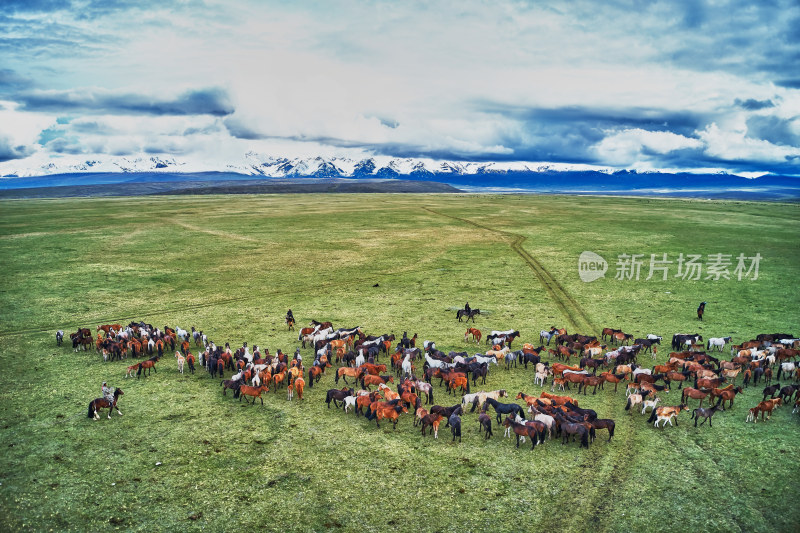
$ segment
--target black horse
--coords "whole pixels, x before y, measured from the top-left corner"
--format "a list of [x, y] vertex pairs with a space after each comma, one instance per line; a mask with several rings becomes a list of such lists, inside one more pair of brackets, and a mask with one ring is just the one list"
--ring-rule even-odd
[[351, 388], [346, 390], [334, 389], [328, 389], [326, 397], [326, 402], [329, 409], [332, 400], [335, 406], [335, 407], [339, 408], [340, 406], [338, 402], [344, 403], [344, 398], [354, 395], [354, 390]]
[[692, 411], [692, 415], [690, 419], [695, 419], [695, 424], [693, 425], [697, 428], [699, 419], [702, 417], [705, 419], [699, 424], [702, 425], [707, 421], [708, 421], [710, 427], [712, 427], [711, 417], [719, 410], [724, 410], [719, 403], [711, 408], [697, 408]]
[[475, 316], [481, 314], [480, 309], [473, 309], [471, 310], [461, 309], [457, 311], [456, 317], [460, 323], [465, 316], [467, 323], [471, 318], [474, 323], [475, 321]]
[[698, 319], [702, 321], [706, 302], [702, 302], [699, 306], [697, 310]]
[[457, 436], [461, 443], [461, 418], [455, 411], [448, 419], [448, 423], [450, 426], [453, 437], [452, 441], [454, 442]]
[[[501, 422], [501, 414], [510, 415], [514, 416], [518, 414], [524, 419], [524, 414], [523, 409], [519, 404], [513, 403], [508, 404], [500, 402], [492, 398], [486, 398], [486, 404], [492, 406], [496, 413], [496, 420], [499, 425]], [[484, 406], [484, 410], [488, 409]]]

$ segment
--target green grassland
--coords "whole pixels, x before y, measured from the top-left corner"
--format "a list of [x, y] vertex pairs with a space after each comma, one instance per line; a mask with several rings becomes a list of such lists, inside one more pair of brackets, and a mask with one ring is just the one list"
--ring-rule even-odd
[[[444, 350], [486, 350], [464, 342], [465, 325], [455, 320], [455, 310], [467, 302], [486, 311], [475, 323], [482, 331], [519, 329], [522, 342], [538, 343], [538, 331], [554, 325], [592, 335], [607, 325], [637, 335], [694, 332], [744, 341], [761, 332], [800, 331], [796, 289], [800, 280], [800, 210], [793, 205], [714, 201], [471, 195], [245, 195], [4, 201], [0, 202], [0, 478], [0, 529], [10, 531], [186, 530], [497, 531], [796, 531], [800, 525], [796, 496], [800, 487], [800, 418], [782, 406], [767, 423], [745, 424], [746, 409], [761, 400], [760, 387], [749, 389], [709, 427], [694, 428], [684, 412], [677, 427], [654, 429], [641, 414], [624, 411], [625, 395], [610, 388], [581, 398], [581, 404], [618, 423], [611, 443], [603, 430], [588, 451], [553, 440], [533, 450], [502, 437], [502, 427], [486, 442], [478, 434], [477, 414], [465, 414], [463, 443], [452, 443], [448, 429], [438, 439], [422, 438], [407, 414], [394, 429], [325, 407], [324, 391], [334, 386], [331, 372], [300, 401], [288, 402], [283, 390], [252, 406], [222, 395], [220, 385], [204, 373], [178, 375], [174, 359], [164, 358], [151, 378], [123, 379], [128, 361], [103, 363], [99, 354], [55, 346], [55, 332], [131, 320], [203, 330], [211, 340], [293, 351], [299, 343], [282, 321], [289, 307], [301, 326], [317, 318], [341, 327], [361, 326], [368, 333], [418, 334]], [[758, 280], [684, 280], [674, 275], [647, 280], [650, 253], [676, 260], [679, 254], [733, 254], [762, 255]], [[89, 421], [85, 411], [104, 380], [123, 389], [122, 417]], [[531, 370], [492, 368], [485, 388], [539, 394]], [[584, 249], [598, 253], [610, 263], [605, 277], [589, 284], [579, 280], [577, 258]], [[618, 254], [646, 254], [639, 281], [614, 279]], [[458, 401], [437, 386], [434, 403], [450, 406]], [[696, 320], [698, 302], [707, 301], [705, 322]], [[661, 399], [669, 406], [680, 402], [674, 390]], [[658, 363], [667, 359], [668, 342], [658, 354]]]

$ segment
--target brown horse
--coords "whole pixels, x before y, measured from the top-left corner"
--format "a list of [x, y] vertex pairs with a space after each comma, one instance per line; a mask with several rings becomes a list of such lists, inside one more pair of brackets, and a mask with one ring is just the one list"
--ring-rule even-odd
[[566, 388], [569, 389], [569, 383], [579, 384], [579, 393], [581, 387], [585, 380], [590, 376], [587, 375], [570, 372], [563, 374], [563, 378]]
[[88, 409], [88, 418], [93, 418], [95, 421], [99, 419], [99, 410], [103, 408], [109, 408], [108, 418], [111, 419], [111, 413], [115, 408], [120, 416], [123, 415], [117, 406], [119, 396], [124, 394], [122, 390], [116, 387], [114, 394], [113, 401], [110, 401], [105, 398], [98, 398], [90, 402]]
[[422, 435], [424, 438], [426, 429], [429, 425], [431, 428], [430, 433], [433, 434], [435, 439], [438, 439], [438, 431], [441, 420], [445, 417], [440, 413], [435, 413], [433, 414], [427, 414], [423, 416], [420, 423]]
[[382, 377], [375, 375], [369, 374], [362, 376], [361, 380], [362, 388], [369, 390], [372, 385], [378, 386], [382, 384], [386, 384], [386, 381]]
[[149, 376], [151, 370], [157, 372], [155, 367], [155, 363], [158, 359], [150, 359], [139, 363], [138, 367], [137, 376], [138, 380], [144, 370], [147, 370], [147, 374]]
[[380, 428], [379, 423], [383, 418], [393, 421], [393, 429], [396, 429], [397, 421], [398, 423], [400, 413], [407, 413], [408, 409], [400, 402], [394, 405], [393, 405], [378, 401], [370, 405], [371, 414], [365, 415], [369, 419], [375, 418], [376, 422], [376, 427]]
[[[596, 393], [597, 387], [603, 384], [606, 379], [602, 375], [598, 377], [592, 376], [585, 377], [581, 384], [583, 388], [584, 395], [586, 395], [586, 390], [590, 387], [594, 387], [593, 394], [594, 396]], [[578, 391], [580, 392], [580, 386]]]
[[529, 437], [531, 442], [531, 450], [533, 450], [539, 440], [539, 436], [536, 428], [523, 423], [517, 423], [511, 416], [507, 416], [502, 423], [503, 426], [513, 431], [516, 437], [516, 447], [519, 448], [520, 440], [521, 437]]
[[703, 400], [711, 393], [707, 390], [701, 390], [690, 387], [686, 387], [688, 388], [682, 390], [682, 394], [681, 403], [687, 403], [688, 405], [687, 399], [690, 398], [695, 399], [699, 399], [698, 407], [702, 407]]
[[755, 423], [758, 417], [758, 414], [761, 413], [762, 421], [765, 421], [765, 413], [767, 421], [770, 418], [773, 411], [781, 403], [779, 397], [773, 400], [766, 400], [759, 403], [756, 407], [749, 409], [748, 418], [747, 416], [746, 422], [751, 420]]
[[335, 383], [339, 384], [338, 383], [339, 379], [342, 378], [346, 384], [348, 383], [346, 377], [350, 377], [355, 379], [357, 381], [364, 375], [365, 369], [361, 367], [357, 368], [347, 367], [341, 367], [337, 369], [335, 379]]
[[[297, 393], [298, 399], [301, 400], [303, 399], [303, 394], [305, 386], [305, 381], [302, 377], [298, 376], [298, 377], [294, 379], [293, 383], [288, 386], [290, 387], [294, 386], [294, 389]], [[290, 399], [293, 399], [293, 395], [290, 391]]]
[[253, 399], [251, 406], [255, 403], [255, 399], [259, 398], [263, 406], [263, 397], [261, 396], [261, 392], [268, 392], [269, 390], [268, 386], [265, 384], [259, 387], [254, 387], [245, 385], [241, 385], [239, 389], [240, 399], [240, 403], [244, 396], [251, 396]]
[[571, 397], [567, 396], [556, 395], [550, 394], [543, 390], [540, 394], [540, 398], [546, 398], [552, 401], [556, 405], [564, 405], [568, 402], [576, 406], [579, 405], [577, 400]]
[[719, 398], [717, 405], [721, 405], [724, 411], [725, 407], [725, 401], [729, 401], [730, 403], [729, 407], [732, 408], [734, 399], [737, 394], [744, 391], [741, 386], [733, 388], [732, 384], [730, 386], [723, 389], [712, 389], [711, 394], [712, 398], [717, 397]]
[[[614, 374], [610, 372], [604, 372], [599, 375], [605, 378], [605, 381], [609, 382], [614, 384], [614, 391], [616, 394], [618, 384], [625, 378], [625, 374]], [[602, 389], [602, 384], [601, 387]]]
[[462, 395], [470, 393], [469, 380], [465, 377], [457, 376], [450, 379], [447, 384], [448, 393], [455, 393], [457, 389], [461, 389]]

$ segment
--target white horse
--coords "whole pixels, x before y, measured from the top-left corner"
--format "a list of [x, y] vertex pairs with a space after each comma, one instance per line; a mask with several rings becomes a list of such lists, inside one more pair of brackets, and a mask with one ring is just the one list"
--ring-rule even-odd
[[344, 412], [347, 413], [349, 408], [351, 408], [351, 407], [355, 410], [357, 398], [358, 398], [358, 395], [351, 395], [353, 396], [348, 396], [344, 398]]
[[544, 386], [549, 375], [549, 373], [547, 370], [540, 372], [537, 370], [535, 375], [534, 384], [537, 384], [541, 386]]
[[366, 359], [365, 358], [363, 349], [359, 349], [358, 355], [356, 356], [355, 361], [355, 367], [357, 368], [364, 364]]
[[498, 365], [496, 357], [492, 355], [493, 356], [485, 356], [482, 354], [475, 354], [475, 357], [474, 355], [476, 361], [481, 364], [486, 363], [493, 363], [496, 365]]
[[187, 340], [189, 333], [185, 330], [181, 329], [180, 327], [176, 327], [175, 331], [176, 335], [184, 340]]
[[549, 346], [551, 339], [551, 338], [557, 334], [557, 331], [553, 330], [549, 331], [541, 330], [540, 333], [540, 342], [541, 344], [545, 344], [545, 343]]
[[410, 354], [407, 354], [404, 358], [401, 365], [402, 371], [404, 376], [410, 376], [412, 372], [412, 369], [411, 358]]
[[645, 414], [648, 407], [652, 410], [654, 410], [657, 404], [660, 400], [660, 398], [656, 397], [652, 400], [644, 400], [642, 401], [643, 407], [641, 413], [641, 414]]
[[781, 363], [777, 377], [777, 379], [781, 379], [782, 372], [791, 378], [794, 374], [797, 367], [795, 362], [785, 362]]
[[731, 337], [726, 337], [722, 338], [709, 338], [707, 342], [707, 350], [712, 351], [716, 350], [721, 352], [726, 344], [731, 342]]
[[541, 413], [536, 410], [533, 406], [529, 406], [528, 410], [530, 414], [534, 414], [534, 420], [544, 423], [548, 430], [548, 438], [552, 438], [552, 436], [555, 426], [555, 420], [552, 416]]
[[426, 352], [425, 358], [427, 363], [429, 367], [434, 368], [449, 368], [446, 362], [430, 357]]

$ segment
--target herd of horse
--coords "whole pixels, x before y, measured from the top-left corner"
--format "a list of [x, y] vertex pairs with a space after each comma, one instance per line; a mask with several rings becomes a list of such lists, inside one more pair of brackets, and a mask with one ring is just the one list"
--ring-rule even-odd
[[[228, 342], [218, 347], [200, 331], [166, 327], [160, 329], [144, 323], [98, 325], [96, 339], [86, 327], [70, 335], [75, 350], [96, 348], [105, 361], [130, 357], [150, 357], [127, 367], [126, 376], [146, 377], [167, 349], [173, 350], [181, 374], [186, 363], [194, 374], [196, 361], [213, 378], [220, 378], [223, 396], [231, 388], [234, 399], [265, 403], [263, 393], [286, 390], [288, 400], [302, 400], [306, 383], [313, 388], [331, 368], [335, 385], [342, 379], [344, 387], [327, 389], [324, 401], [377, 425], [388, 419], [395, 429], [402, 413], [413, 413], [415, 426], [437, 438], [440, 421], [451, 428], [452, 439], [460, 441], [463, 410], [471, 405], [470, 414], [478, 410], [478, 430], [485, 439], [493, 437], [492, 422], [505, 428], [505, 436], [516, 435], [516, 446], [530, 438], [532, 449], [549, 438], [560, 437], [563, 445], [574, 441], [587, 449], [597, 429], [609, 430], [609, 442], [614, 434], [615, 421], [599, 418], [594, 411], [578, 407], [578, 399], [570, 396], [572, 385], [585, 396], [591, 387], [594, 396], [608, 384], [626, 383], [626, 411], [642, 406], [642, 415], [651, 410], [649, 421], [657, 427], [676, 422], [681, 411], [689, 411], [689, 400], [700, 400], [691, 413], [696, 425], [710, 425], [715, 413], [732, 409], [736, 395], [764, 380], [763, 400], [749, 410], [746, 421], [768, 420], [776, 407], [793, 401], [796, 411], [800, 403], [800, 369], [795, 362], [800, 352], [800, 341], [788, 334], [764, 334], [739, 345], [731, 345], [731, 337], [709, 339], [705, 345], [700, 334], [674, 334], [668, 361], [647, 369], [637, 358], [650, 351], [654, 359], [663, 338], [652, 334], [640, 339], [617, 329], [603, 328], [600, 338], [576, 334], [555, 327], [539, 332], [540, 346], [527, 343], [513, 352], [511, 346], [520, 335], [519, 330], [492, 331], [484, 336], [478, 328], [467, 328], [464, 341], [479, 343], [485, 338], [490, 347], [484, 353], [442, 352], [430, 340], [417, 347], [417, 334], [397, 340], [393, 334], [365, 335], [361, 327], [333, 329], [332, 323], [315, 321], [299, 332], [298, 340], [314, 350], [307, 374], [299, 346], [291, 358], [280, 350], [274, 354], [246, 343], [234, 350]], [[535, 383], [543, 387], [538, 395], [517, 394], [524, 404], [500, 401], [506, 390], [473, 393], [470, 386], [486, 385], [491, 367], [502, 367], [515, 368], [535, 369]], [[113, 402], [101, 397], [89, 404], [89, 418], [98, 419], [100, 408], [118, 409], [119, 388]], [[461, 401], [449, 408], [432, 403], [437, 386]], [[677, 381], [681, 396], [679, 405], [658, 405]], [[731, 360], [713, 357], [730, 344]], [[772, 383], [782, 375], [796, 383]], [[57, 332], [57, 344], [63, 343], [63, 331]], [[387, 363], [379, 363], [382, 355], [388, 358]], [[549, 380], [551, 394], [544, 390]], [[701, 405], [708, 397], [709, 407]], [[741, 374], [741, 386], [735, 383]]]

